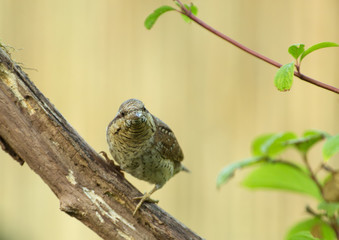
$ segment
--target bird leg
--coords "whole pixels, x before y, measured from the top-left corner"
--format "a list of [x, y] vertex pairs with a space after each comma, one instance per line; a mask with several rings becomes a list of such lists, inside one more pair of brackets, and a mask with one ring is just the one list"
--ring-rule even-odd
[[[151, 198], [148, 198], [144, 200], [144, 202], [153, 203], [158, 203], [159, 201], [160, 200], [156, 200]], [[134, 197], [133, 200], [141, 200], [144, 196], [145, 195], [138, 197]], [[146, 191], [145, 194], [147, 194]]]
[[146, 193], [141, 197], [136, 197], [132, 199], [136, 200], [140, 200], [133, 213], [133, 217], [135, 214], [141, 206], [143, 202], [147, 202], [156, 203], [160, 202], [158, 200], [154, 200], [149, 197], [156, 191], [162, 187], [156, 184], [152, 190], [150, 192]]

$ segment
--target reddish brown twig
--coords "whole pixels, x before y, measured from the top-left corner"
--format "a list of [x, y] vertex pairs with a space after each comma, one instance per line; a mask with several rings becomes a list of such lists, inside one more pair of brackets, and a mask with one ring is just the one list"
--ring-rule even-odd
[[[203, 21], [191, 13], [191, 11], [184, 6], [181, 2], [180, 0], [173, 0], [181, 5], [181, 13], [185, 15], [198, 24], [207, 30], [221, 38], [253, 56], [254, 56], [278, 68], [279, 68], [283, 65], [274, 60], [267, 57], [245, 46], [215, 29], [207, 24]], [[301, 72], [295, 71], [294, 74], [297, 77], [311, 84], [315, 85], [319, 87], [333, 92], [339, 94], [339, 89], [333, 86], [324, 83], [307, 76], [300, 73]]]

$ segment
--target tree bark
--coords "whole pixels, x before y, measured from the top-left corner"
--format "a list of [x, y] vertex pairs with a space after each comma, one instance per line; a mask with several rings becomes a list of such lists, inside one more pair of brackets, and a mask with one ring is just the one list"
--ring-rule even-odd
[[111, 162], [107, 162], [85, 142], [48, 100], [35, 86], [17, 64], [11, 60], [5, 49], [0, 48], [0, 144], [2, 148], [21, 164], [26, 162], [30, 168], [38, 174], [60, 200], [60, 209], [69, 215], [78, 219], [104, 239], [201, 239], [201, 238], [161, 209], [156, 204], [144, 203], [134, 218], [132, 214], [137, 202], [132, 199], [142, 194], [126, 180]]

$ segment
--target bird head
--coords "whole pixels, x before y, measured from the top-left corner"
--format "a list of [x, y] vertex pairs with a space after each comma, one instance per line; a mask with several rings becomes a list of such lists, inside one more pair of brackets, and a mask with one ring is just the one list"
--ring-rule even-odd
[[122, 103], [118, 111], [118, 112], [113, 120], [113, 126], [116, 130], [117, 131], [129, 129], [140, 129], [146, 127], [152, 127], [155, 125], [154, 124], [152, 116], [145, 107], [142, 101], [141, 101], [137, 99], [129, 99]]

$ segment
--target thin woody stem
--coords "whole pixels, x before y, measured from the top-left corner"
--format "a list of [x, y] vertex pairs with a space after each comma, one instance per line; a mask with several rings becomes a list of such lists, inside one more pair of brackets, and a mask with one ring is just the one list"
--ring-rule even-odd
[[307, 168], [309, 172], [310, 176], [317, 186], [318, 187], [321, 194], [324, 199], [324, 197], [323, 188], [319, 181], [318, 180], [316, 176], [309, 163], [306, 153], [305, 153], [303, 154], [302, 155], [303, 161]]
[[[215, 29], [204, 22], [193, 14], [192, 14], [190, 10], [185, 7], [181, 2], [180, 0], [173, 0], [176, 2], [181, 6], [182, 13], [201, 26], [207, 30], [233, 45], [250, 54], [278, 68], [279, 68], [283, 65], [274, 60], [267, 57], [245, 46]], [[315, 85], [319, 87], [333, 92], [339, 94], [339, 89], [333, 86], [324, 83], [307, 76], [300, 73], [301, 72], [295, 71], [294, 74], [297, 77], [311, 84]]]
[[[323, 199], [325, 199], [324, 194], [323, 188], [316, 176], [309, 163], [306, 153], [304, 153], [303, 156], [303, 160], [310, 174], [310, 176], [317, 186], [318, 187]], [[336, 217], [332, 216], [333, 217], [327, 216], [328, 220], [328, 223], [334, 231], [337, 237], [338, 240], [339, 238], [339, 230], [337, 222]], [[308, 212], [313, 215], [316, 216], [314, 211], [311, 210], [310, 207], [307, 207], [307, 212]], [[317, 214], [319, 218], [319, 216], [322, 216]]]

